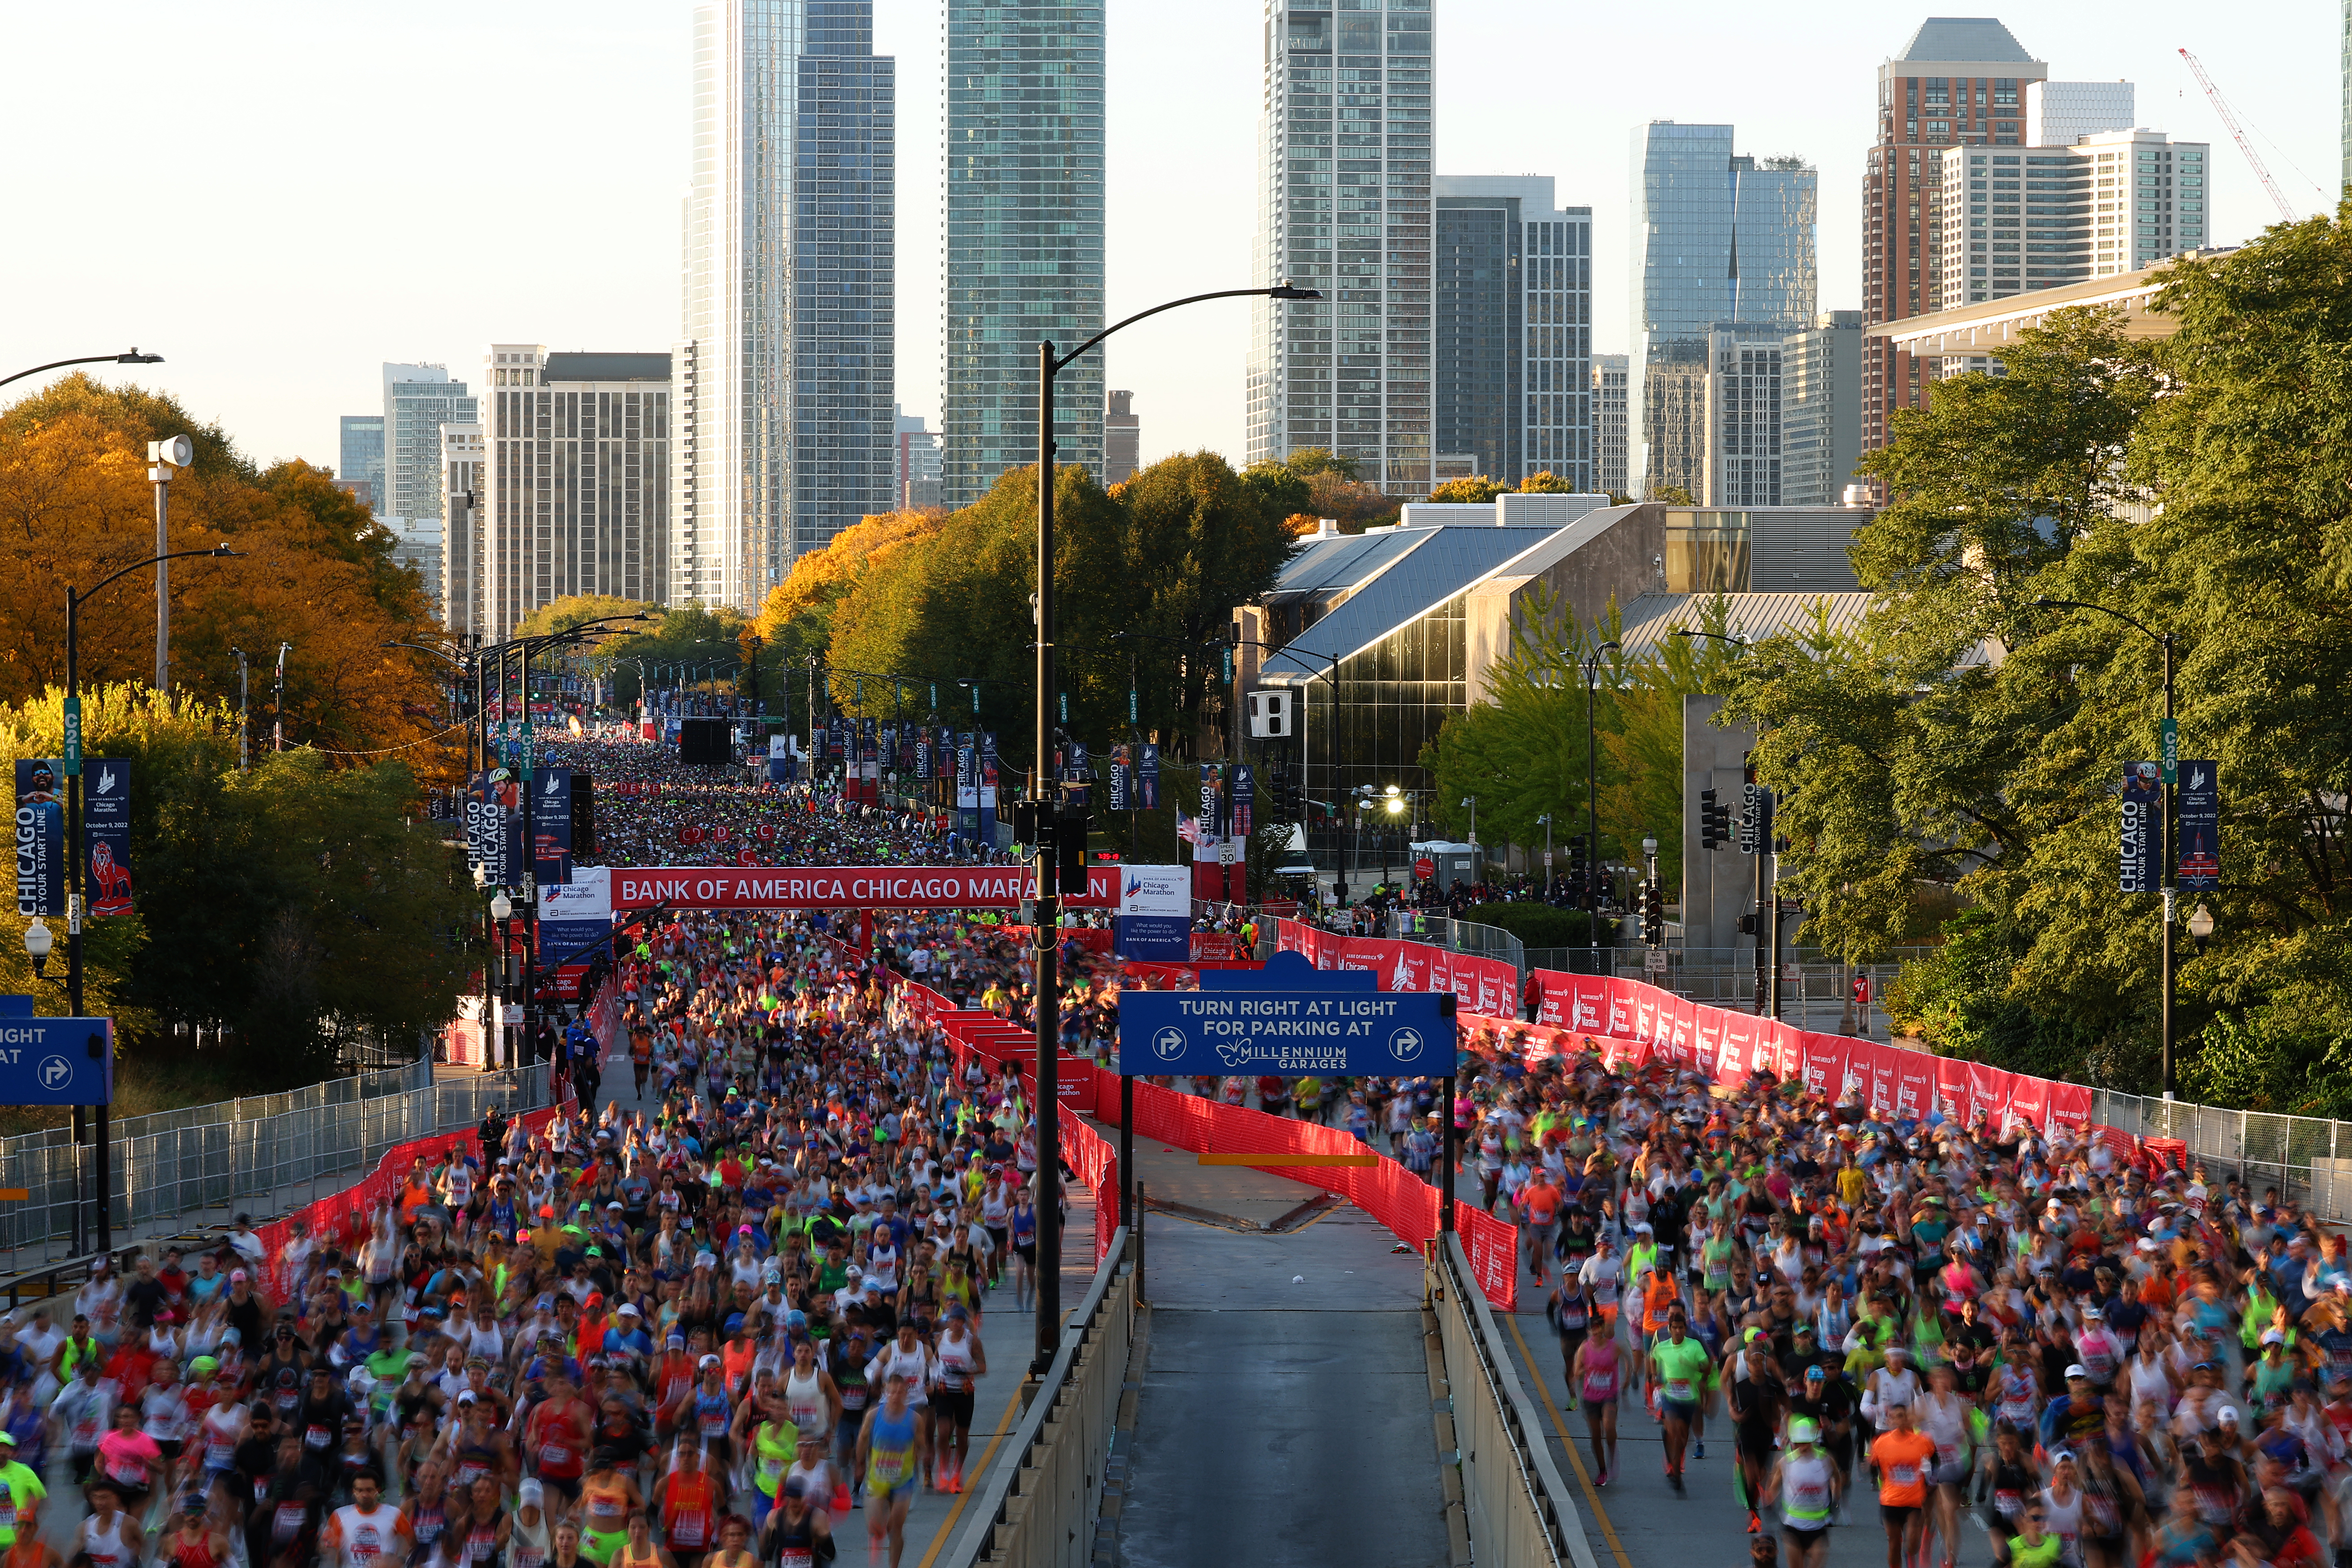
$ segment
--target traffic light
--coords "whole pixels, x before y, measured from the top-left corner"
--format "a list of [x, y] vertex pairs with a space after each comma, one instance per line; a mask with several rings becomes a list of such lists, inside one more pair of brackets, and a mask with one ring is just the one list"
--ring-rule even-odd
[[1701, 846], [1704, 850], [1711, 852], [1729, 845], [1732, 835], [1730, 807], [1719, 802], [1717, 791], [1711, 788], [1700, 791], [1700, 828]]
[[1063, 894], [1083, 894], [1088, 890], [1089, 881], [1087, 862], [1087, 848], [1090, 828], [1090, 815], [1087, 810], [1064, 809], [1059, 814], [1054, 827], [1058, 890]]
[[1641, 912], [1643, 935], [1645, 945], [1655, 946], [1663, 945], [1665, 937], [1664, 912], [1662, 888], [1655, 880], [1645, 882], [1643, 888]]
[[1585, 888], [1588, 873], [1584, 835], [1576, 834], [1568, 839], [1568, 885], [1571, 894], [1580, 897]]

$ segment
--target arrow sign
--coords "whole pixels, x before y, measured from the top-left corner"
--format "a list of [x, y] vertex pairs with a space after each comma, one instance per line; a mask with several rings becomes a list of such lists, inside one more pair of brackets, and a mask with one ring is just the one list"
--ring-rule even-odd
[[91, 1105], [110, 1103], [112, 1082], [111, 1019], [101, 1018], [37, 1018], [0, 1015], [0, 1103], [21, 1105]]
[[1381, 992], [1370, 973], [1316, 971], [1299, 954], [1278, 954], [1259, 971], [1205, 970], [1199, 992], [1121, 991], [1119, 1071], [1144, 1074], [1382, 1075], [1444, 1076], [1454, 1069], [1456, 1036], [1449, 993]]

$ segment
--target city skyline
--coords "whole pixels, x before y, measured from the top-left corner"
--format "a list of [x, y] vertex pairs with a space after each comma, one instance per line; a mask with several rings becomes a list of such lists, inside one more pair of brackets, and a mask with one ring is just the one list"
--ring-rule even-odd
[[[587, 2], [558, 30], [523, 16], [488, 22], [452, 14], [431, 26], [304, 14], [301, 34], [345, 64], [331, 80], [253, 71], [289, 60], [257, 44], [266, 24], [192, 40], [173, 65], [128, 58], [124, 115], [79, 131], [70, 158], [54, 129], [78, 116], [61, 84], [26, 68], [50, 53], [95, 47], [91, 28], [67, 14], [32, 16], [8, 79], [30, 156], [16, 172], [20, 192], [84, 246], [0, 254], [8, 281], [47, 307], [17, 356], [24, 363], [137, 341], [168, 359], [129, 378], [179, 396], [200, 419], [216, 419], [261, 462], [294, 455], [339, 466], [338, 415], [373, 405], [377, 368], [385, 360], [474, 364], [484, 343], [525, 332], [561, 349], [660, 348], [676, 337], [677, 201], [685, 187], [691, 14], [684, 4], [646, 10]], [[1559, 204], [1594, 208], [1594, 351], [1622, 352], [1627, 283], [1623, 137], [1654, 117], [1737, 123], [1744, 151], [1801, 156], [1821, 171], [1821, 308], [1859, 307], [1860, 196], [1875, 72], [1925, 18], [1844, 5], [1817, 6], [1799, 40], [1730, 5], [1703, 5], [1691, 30], [1718, 45], [1680, 65], [1671, 80], [1597, 80], [1559, 112], [1537, 115], [1524, 96], [1483, 89], [1473, 61], [1589, 45], [1584, 33], [1533, 6], [1495, 5], [1441, 18], [1434, 81], [1437, 168], [1460, 172], [1540, 171], [1555, 179]], [[1248, 281], [1263, 8], [1220, 0], [1183, 18], [1109, 11], [1106, 297], [1113, 318], [1180, 294]], [[2157, 5], [2123, 37], [2081, 17], [2000, 16], [2055, 77], [2135, 80], [2140, 122], [2214, 145], [2214, 243], [2241, 244], [2275, 215], [2172, 49], [2188, 43], [2249, 117], [2254, 142], [2301, 211], [2322, 204], [2306, 175], [2326, 173], [2339, 136], [2336, 7], [2313, 7], [2260, 39], [2218, 33], [2196, 8]], [[299, 193], [332, 186], [319, 172], [372, 150], [387, 134], [377, 110], [394, 99], [464, 106], [467, 116], [390, 174], [394, 197], [466, 206], [495, 193], [499, 216], [458, 254], [378, 258], [339, 220], [301, 226], [258, 248], [234, 228], [216, 179], [133, 199], [79, 177], [89, 167], [149, 167], [156, 145], [185, 147], [195, 167], [234, 166], [281, 212], [332, 217]], [[940, 8], [878, 6], [875, 52], [899, 57], [898, 402], [936, 419], [939, 404]], [[1203, 444], [1242, 457], [1246, 310], [1209, 308], [1125, 333], [1106, 359], [1106, 376], [1149, 408], [1143, 459]], [[616, 151], [590, 176], [559, 169], [529, 193], [509, 190], [469, 149], [533, 124], [531, 109], [480, 92], [474, 76], [485, 51], [574, 79], [614, 118]], [[575, 278], [532, 253], [583, 202], [607, 215], [598, 268]], [[1823, 92], [1793, 107], [1761, 89], [1778, 68], [1822, 81]], [[1601, 42], [1655, 48], [1660, 34], [1632, 17], [1601, 17]], [[1183, 247], [1159, 243], [1171, 220], [1204, 238]], [[312, 128], [302, 139], [278, 134], [287, 115]], [[158, 250], [157, 224], [186, 243]], [[2278, 50], [2283, 33], [2311, 47]]]

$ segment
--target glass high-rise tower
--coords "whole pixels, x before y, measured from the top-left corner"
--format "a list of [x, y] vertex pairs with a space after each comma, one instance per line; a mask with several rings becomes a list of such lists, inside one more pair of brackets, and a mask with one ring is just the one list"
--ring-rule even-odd
[[1247, 385], [1249, 460], [1282, 460], [1299, 449], [1328, 448], [1356, 461], [1360, 477], [1396, 496], [1425, 496], [1433, 476], [1432, 0], [1358, 0], [1343, 10], [1267, 0], [1264, 108], [1260, 131], [1256, 281], [1268, 287], [1288, 279], [1325, 293], [1321, 301], [1255, 301]]
[[1514, 486], [1536, 472], [1551, 472], [1578, 492], [1591, 491], [1591, 208], [1555, 209], [1551, 178], [1438, 176], [1434, 183], [1433, 426], [1437, 460]]
[[872, 53], [872, 0], [718, 0], [695, 10], [693, 172], [683, 215], [683, 332], [673, 352], [673, 517], [670, 595], [754, 612], [803, 551], [822, 548], [841, 528], [893, 506], [895, 61]]
[[1633, 304], [1627, 411], [1629, 482], [1645, 497], [1666, 486], [1680, 487], [1696, 499], [1706, 490], [1711, 332], [1719, 328], [1797, 329], [1811, 325], [1817, 311], [1818, 173], [1797, 159], [1735, 155], [1733, 127], [1658, 121], [1636, 131], [1633, 148]]
[[[1050, 340], [1064, 353], [1104, 327], [1105, 8], [1102, 0], [1043, 5], [1034, 0], [948, 0], [946, 44], [945, 324], [942, 418], [942, 502], [965, 506], [982, 497], [1004, 470], [1035, 463], [1038, 342]], [[1104, 373], [1098, 349], [1062, 371], [1056, 382], [1056, 460], [1103, 476]]]

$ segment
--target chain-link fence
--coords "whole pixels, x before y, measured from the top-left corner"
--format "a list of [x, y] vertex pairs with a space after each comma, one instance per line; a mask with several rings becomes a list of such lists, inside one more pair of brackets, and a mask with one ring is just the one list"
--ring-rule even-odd
[[2352, 1219], [2352, 1125], [2330, 1120], [2229, 1109], [2094, 1089], [2092, 1120], [2131, 1135], [2181, 1141], [2191, 1163], [2204, 1166], [2210, 1186], [2234, 1176], [2258, 1194], [2270, 1186], [2330, 1220]]
[[[293, 1091], [127, 1118], [110, 1127], [114, 1159], [110, 1180], [114, 1233], [125, 1240], [173, 1228], [223, 1222], [242, 1209], [262, 1218], [310, 1200], [374, 1166], [387, 1149], [404, 1141], [471, 1126], [494, 1104], [516, 1115], [548, 1104], [548, 1064], [434, 1082], [428, 1063], [416, 1063], [402, 1070], [339, 1079]], [[13, 1272], [71, 1252], [77, 1203], [87, 1211], [95, 1187], [94, 1148], [73, 1145], [70, 1128], [55, 1128], [0, 1140], [0, 1186], [25, 1189], [24, 1200], [0, 1204], [0, 1267]]]

